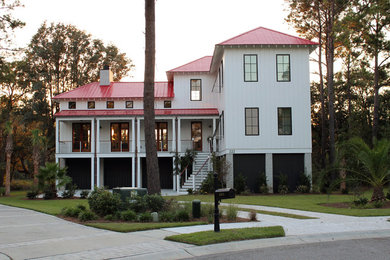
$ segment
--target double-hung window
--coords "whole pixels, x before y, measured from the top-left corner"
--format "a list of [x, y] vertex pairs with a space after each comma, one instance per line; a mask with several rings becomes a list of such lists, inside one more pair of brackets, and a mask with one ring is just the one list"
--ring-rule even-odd
[[258, 72], [257, 55], [255, 54], [245, 54], [244, 57], [244, 81], [247, 82], [257, 82], [258, 80]]
[[193, 101], [201, 101], [202, 94], [201, 87], [201, 79], [191, 79], [190, 82], [190, 100]]
[[259, 135], [259, 108], [245, 108], [245, 135]]
[[289, 107], [285, 107], [283, 108], [278, 108], [278, 135], [292, 135], [292, 123], [291, 108]]
[[290, 55], [288, 54], [279, 54], [277, 55], [276, 56], [276, 61], [277, 77], [277, 81], [280, 82], [289, 82], [291, 81], [290, 64]]

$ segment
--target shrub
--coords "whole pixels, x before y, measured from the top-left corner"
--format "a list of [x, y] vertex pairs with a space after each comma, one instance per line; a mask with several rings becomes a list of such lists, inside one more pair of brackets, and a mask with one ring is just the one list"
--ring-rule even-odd
[[57, 197], [57, 193], [55, 189], [54, 191], [52, 188], [49, 187], [46, 187], [44, 190], [44, 197], [42, 197], [46, 200], [48, 200], [53, 199]]
[[214, 205], [210, 203], [202, 203], [201, 206], [201, 216], [203, 217], [207, 217], [209, 216], [213, 217], [214, 211]]
[[34, 199], [38, 196], [39, 192], [36, 188], [35, 190], [28, 191], [26, 194], [26, 197], [29, 199]]
[[344, 187], [341, 191], [341, 193], [345, 195], [349, 194], [349, 190], [347, 186], [345, 189]]
[[249, 217], [251, 221], [257, 221], [257, 214], [255, 210], [251, 210], [249, 214]]
[[114, 219], [114, 215], [110, 214], [108, 216], [107, 214], [104, 218], [104, 220], [111, 221], [115, 220]]
[[278, 193], [281, 193], [279, 194], [284, 195], [288, 193], [288, 186], [286, 185], [279, 185], [278, 188]]
[[200, 188], [200, 193], [203, 194], [213, 193], [214, 191], [214, 180], [213, 173], [211, 172], [209, 172], [207, 176], [203, 181]]
[[386, 199], [389, 200], [390, 200], [390, 190], [388, 193], [387, 191]]
[[71, 184], [67, 185], [67, 190], [63, 191], [62, 193], [62, 197], [65, 198], [73, 198], [76, 190], [77, 189], [77, 185], [75, 184]]
[[354, 205], [358, 207], [360, 206], [364, 206], [368, 203], [368, 199], [364, 197], [361, 197], [353, 201]]
[[95, 213], [89, 210], [84, 210], [86, 211], [81, 211], [79, 215], [78, 216], [79, 220], [83, 222], [88, 221], [94, 220], [98, 218], [97, 217]]
[[121, 213], [121, 219], [125, 221], [131, 221], [135, 220], [137, 216], [135, 212], [131, 210], [127, 210], [122, 212]]
[[183, 208], [184, 209], [179, 209], [175, 214], [175, 220], [181, 222], [185, 221], [189, 221], [189, 214], [187, 210]]
[[5, 187], [0, 187], [0, 196], [4, 196], [5, 194]]
[[80, 210], [82, 209], [75, 207], [77, 208], [63, 208], [61, 212], [61, 214], [65, 216], [66, 217], [72, 217], [77, 218], [79, 215], [83, 210]]
[[119, 209], [121, 202], [120, 198], [118, 194], [113, 194], [103, 188], [95, 188], [92, 192], [88, 198], [88, 202], [89, 206], [92, 211], [93, 212], [100, 216], [105, 216], [107, 215], [116, 213]]
[[162, 210], [163, 209], [165, 205], [165, 201], [163, 197], [160, 195], [154, 194], [156, 195], [144, 195], [146, 196], [140, 198], [143, 198], [145, 200], [146, 204], [147, 210], [154, 212], [158, 212]]
[[147, 209], [147, 205], [146, 201], [143, 197], [136, 195], [138, 196], [132, 197], [134, 198], [130, 201], [128, 206], [129, 208], [137, 213], [141, 213], [146, 211]]
[[298, 177], [298, 186], [306, 186], [308, 190], [309, 193], [311, 189], [311, 180], [310, 176], [305, 174], [304, 172], [301, 172]]
[[17, 191], [20, 190], [28, 190], [32, 189], [33, 184], [32, 180], [25, 180], [17, 179], [13, 179], [10, 184], [11, 190]]
[[76, 207], [83, 211], [86, 210], [86, 206], [81, 204], [78, 204]]
[[234, 187], [236, 191], [237, 194], [239, 194], [244, 191], [245, 191], [246, 187], [246, 177], [244, 177], [240, 172], [234, 179]]
[[80, 193], [80, 198], [83, 199], [87, 199], [89, 194], [89, 191], [87, 190], [82, 190]]
[[173, 222], [175, 218], [175, 213], [171, 211], [164, 211], [160, 213], [159, 217], [161, 222]]
[[152, 221], [152, 217], [150, 212], [143, 212], [145, 213], [141, 213], [139, 216], [139, 221], [142, 222], [150, 222]]
[[230, 204], [227, 209], [226, 212], [227, 219], [230, 221], [235, 221], [237, 217], [238, 212], [238, 208], [233, 204]]
[[187, 188], [188, 195], [192, 195], [193, 194], [193, 190], [194, 189], [190, 188], [188, 190]]
[[260, 186], [259, 192], [262, 194], [268, 194], [269, 193], [268, 186], [267, 185], [264, 185]]
[[242, 192], [241, 191], [241, 195], [246, 196], [248, 196], [252, 194], [251, 190], [247, 188]]
[[376, 208], [382, 208], [384, 206], [384, 202], [379, 200], [377, 200], [373, 202], [373, 206]]
[[297, 187], [295, 192], [298, 193], [308, 193], [309, 191], [309, 187], [305, 185], [301, 185], [297, 186]]

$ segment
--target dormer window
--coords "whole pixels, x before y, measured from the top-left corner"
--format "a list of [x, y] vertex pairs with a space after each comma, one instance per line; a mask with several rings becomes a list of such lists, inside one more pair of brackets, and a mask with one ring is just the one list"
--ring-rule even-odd
[[87, 105], [88, 109], [95, 109], [95, 101], [88, 101]]
[[76, 109], [76, 102], [72, 101], [70, 102], [68, 102], [68, 109]]
[[125, 106], [128, 110], [129, 109], [133, 108], [133, 101], [126, 101]]
[[164, 108], [171, 108], [172, 106], [172, 104], [170, 100], [166, 101], [164, 101]]
[[107, 101], [106, 106], [106, 108], [110, 108], [108, 109], [114, 108], [114, 101]]

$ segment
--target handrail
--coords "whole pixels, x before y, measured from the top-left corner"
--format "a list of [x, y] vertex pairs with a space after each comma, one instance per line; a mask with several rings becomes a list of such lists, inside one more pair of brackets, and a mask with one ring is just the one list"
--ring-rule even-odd
[[195, 174], [195, 176], [199, 174], [199, 173], [203, 168], [209, 160], [210, 158], [209, 156], [200, 168]]
[[185, 172], [190, 164], [189, 163], [179, 175], [180, 176]]

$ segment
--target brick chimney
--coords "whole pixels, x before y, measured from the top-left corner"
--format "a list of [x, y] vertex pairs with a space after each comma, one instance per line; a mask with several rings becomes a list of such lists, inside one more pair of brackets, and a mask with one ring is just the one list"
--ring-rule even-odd
[[108, 65], [104, 65], [103, 69], [101, 70], [100, 71], [100, 86], [106, 86], [110, 85], [111, 82], [113, 82], [113, 75]]

